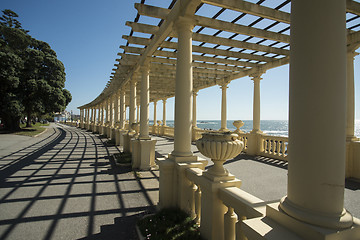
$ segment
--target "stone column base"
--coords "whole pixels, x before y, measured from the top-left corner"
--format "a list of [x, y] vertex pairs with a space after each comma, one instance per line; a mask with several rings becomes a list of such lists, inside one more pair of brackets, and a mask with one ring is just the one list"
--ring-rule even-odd
[[98, 128], [100, 128], [99, 134], [102, 135], [106, 134], [105, 133], [105, 126], [102, 125]]
[[248, 140], [247, 145], [248, 146], [247, 150], [247, 154], [252, 155], [259, 155], [259, 154], [262, 150], [263, 147], [262, 144], [261, 138], [263, 134], [261, 131], [256, 132], [252, 131], [248, 136]]
[[132, 152], [132, 147], [131, 140], [134, 136], [134, 133], [128, 132], [128, 133], [123, 135], [123, 141], [124, 139], [123, 146], [123, 152]]
[[156, 162], [159, 167], [160, 171], [159, 188], [159, 207], [162, 208], [174, 207], [178, 207], [186, 211], [190, 210], [189, 209], [189, 200], [192, 196], [192, 187], [189, 185], [190, 183], [185, 174], [185, 170], [188, 168], [197, 168], [204, 169], [207, 164], [207, 160], [199, 158], [194, 156], [195, 161], [189, 161], [189, 157], [185, 157], [187, 159], [182, 159], [184, 157], [180, 157], [172, 156], [170, 153], [168, 158], [160, 158], [156, 159]]
[[346, 142], [346, 177], [348, 178], [352, 178], [358, 180], [360, 180], [360, 140], [355, 138], [355, 139]]
[[136, 140], [131, 140], [132, 148], [132, 169], [148, 170], [155, 169], [156, 166], [155, 161], [155, 148], [156, 140], [142, 140], [134, 139]]
[[107, 126], [107, 135], [106, 133], [107, 137], [111, 139], [111, 129], [112, 129], [110, 125], [108, 128]]
[[353, 219], [354, 223], [351, 228], [340, 230], [331, 229], [320, 227], [303, 222], [291, 217], [282, 211], [279, 207], [279, 203], [274, 203], [266, 205], [266, 217], [252, 219], [243, 221], [242, 228], [246, 236], [250, 239], [295, 239], [332, 240], [359, 239], [360, 233], [360, 220], [356, 218]]
[[99, 131], [99, 125], [95, 124], [93, 128], [93, 133], [98, 133]]
[[113, 141], [115, 142], [116, 141], [115, 137], [116, 139], [116, 129], [112, 127], [110, 127], [110, 134], [109, 138]]
[[120, 145], [120, 140], [121, 142], [120, 138], [122, 137], [120, 131], [122, 130], [118, 129], [115, 129], [115, 145], [119, 145], [118, 146]]

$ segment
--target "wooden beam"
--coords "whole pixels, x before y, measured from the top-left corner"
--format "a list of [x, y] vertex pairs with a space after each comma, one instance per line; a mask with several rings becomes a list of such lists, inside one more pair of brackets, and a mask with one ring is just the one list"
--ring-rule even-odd
[[[232, 51], [200, 46], [194, 45], [192, 46], [193, 52], [196, 52], [210, 54], [228, 57], [232, 57], [235, 58], [252, 60], [265, 62], [269, 62], [274, 60], [274, 58], [258, 55], [253, 54], [243, 53]], [[146, 38], [134, 37], [127, 37], [129, 43], [145, 43], [141, 45], [146, 45]], [[160, 46], [160, 47], [172, 49], [177, 49], [177, 43], [175, 42], [164, 41]], [[125, 50], [124, 46], [119, 47]]]
[[[194, 20], [196, 21], [196, 25], [198, 25], [215, 29], [246, 35], [261, 38], [268, 39], [281, 42], [290, 43], [290, 36], [288, 35], [277, 33], [256, 28], [233, 23], [201, 16], [195, 15]], [[138, 11], [138, 14], [153, 17], [163, 19], [170, 13], [170, 10], [168, 9], [142, 4], [137, 4], [137, 5], [141, 11]], [[153, 31], [155, 32], [157, 31], [156, 26], [153, 26]], [[133, 28], [134, 31], [141, 31], [141, 29]], [[132, 26], [127, 23], [128, 26], [132, 27]], [[254, 4], [258, 7], [259, 5]]]
[[346, 11], [353, 14], [358, 15], [360, 16], [360, 3], [358, 2], [353, 1], [351, 0], [347, 0], [346, 3], [346, 9], [347, 7]]
[[[225, 38], [208, 35], [197, 33], [193, 33], [192, 37], [194, 41], [204, 42], [209, 43], [228, 46], [232, 47], [248, 49], [258, 51], [277, 54], [282, 55], [290, 55], [289, 50], [262, 45], [253, 43], [245, 42], [232, 39]], [[151, 27], [142, 26], [143, 33], [155, 34], [157, 34], [156, 33], [152, 31]], [[176, 37], [175, 34], [171, 33], [170, 32], [169, 36], [174, 37]], [[132, 25], [139, 25], [139, 23], [132, 23]]]
[[240, 12], [245, 13], [273, 20], [290, 24], [290, 15], [289, 13], [274, 9], [256, 4], [241, 0], [202, 0], [203, 3], [205, 3], [223, 8], [229, 9]]

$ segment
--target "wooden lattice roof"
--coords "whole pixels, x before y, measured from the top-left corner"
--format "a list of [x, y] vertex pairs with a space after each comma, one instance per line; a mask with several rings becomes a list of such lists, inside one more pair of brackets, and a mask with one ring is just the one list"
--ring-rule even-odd
[[[80, 108], [92, 107], [102, 102], [117, 91], [121, 87], [129, 92], [129, 81], [133, 78], [140, 80], [141, 74], [138, 74], [143, 63], [150, 59], [150, 97], [151, 101], [167, 98], [175, 95], [175, 88], [177, 37], [173, 25], [178, 16], [184, 13], [191, 13], [196, 25], [193, 30], [193, 88], [198, 90], [227, 82], [289, 63], [290, 33], [290, 0], [176, 0], [164, 0], [159, 1], [143, 0], [135, 5], [138, 13], [134, 20], [125, 23], [131, 28], [129, 35], [122, 36], [128, 42], [120, 48], [119, 57], [106, 87], [96, 99]], [[348, 31], [348, 46], [354, 49], [358, 47], [360, 42], [360, 2], [348, 0], [347, 5], [346, 24]], [[152, 1], [162, 5], [151, 5]]]

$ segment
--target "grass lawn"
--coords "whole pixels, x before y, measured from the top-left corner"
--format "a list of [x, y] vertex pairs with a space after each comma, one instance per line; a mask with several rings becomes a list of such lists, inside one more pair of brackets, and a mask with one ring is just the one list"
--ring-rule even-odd
[[26, 127], [26, 124], [20, 124], [21, 130], [17, 132], [14, 133], [14, 134], [26, 136], [30, 136], [32, 137], [36, 135], [41, 133], [47, 129], [41, 126], [49, 126], [49, 124], [43, 124], [38, 122], [34, 125], [31, 126], [33, 127]]

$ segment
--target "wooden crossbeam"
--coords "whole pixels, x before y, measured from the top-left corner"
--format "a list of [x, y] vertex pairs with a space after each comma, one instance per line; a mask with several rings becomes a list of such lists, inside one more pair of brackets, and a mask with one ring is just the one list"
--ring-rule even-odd
[[[194, 19], [197, 25], [230, 32], [246, 35], [261, 38], [268, 39], [281, 42], [290, 43], [290, 37], [287, 35], [268, 31], [261, 29], [241, 25], [216, 19], [200, 16], [195, 15]], [[136, 4], [139, 14], [152, 17], [163, 19], [170, 13], [169, 9], [162, 8], [138, 3]], [[156, 26], [153, 26], [152, 30], [155, 32], [157, 31]], [[142, 31], [139, 29], [133, 28], [134, 31]], [[254, 4], [258, 7], [259, 5]], [[127, 22], [128, 27], [129, 26]]]
[[[244, 53], [226, 50], [200, 46], [193, 45], [192, 48], [194, 53], [195, 52], [217, 55], [222, 56], [229, 57], [252, 60], [264, 62], [269, 62], [274, 60], [273, 58], [259, 55]], [[129, 43], [139, 44], [142, 45], [146, 45], [146, 38], [134, 37], [127, 37]], [[177, 49], [177, 43], [175, 42], [164, 41], [160, 46], [160, 47], [172, 49]], [[119, 46], [122, 48], [125, 50], [125, 46]], [[140, 44], [140, 43], [144, 43], [145, 44]]]
[[274, 9], [256, 4], [241, 0], [202, 0], [203, 3], [205, 3], [223, 8], [229, 9], [261, 17], [273, 20], [290, 24], [290, 15], [289, 13]]
[[[248, 49], [258, 51], [277, 54], [282, 55], [289, 55], [289, 50], [262, 45], [253, 43], [245, 42], [227, 38], [217, 37], [209, 35], [197, 33], [193, 33], [192, 38], [196, 41], [209, 43], [227, 46], [232, 47]], [[143, 25], [141, 28], [142, 33], [156, 34], [151, 27], [147, 27], [143, 24], [137, 23], [131, 23], [131, 26], [139, 25]], [[170, 32], [169, 36], [174, 37], [176, 37], [176, 35]], [[138, 27], [138, 30], [140, 30], [140, 27]]]

